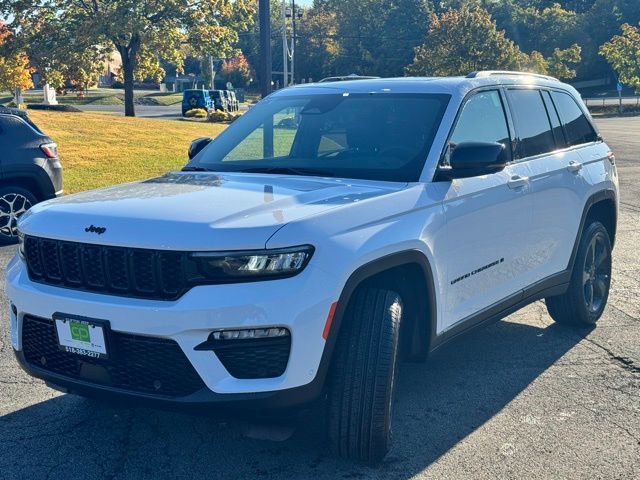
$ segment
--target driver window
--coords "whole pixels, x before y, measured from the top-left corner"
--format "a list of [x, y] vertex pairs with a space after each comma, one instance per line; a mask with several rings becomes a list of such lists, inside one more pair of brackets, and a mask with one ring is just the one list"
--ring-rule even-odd
[[449, 142], [446, 156], [447, 160], [453, 148], [458, 144], [464, 142], [493, 142], [505, 144], [509, 160], [511, 160], [510, 145], [510, 138], [503, 106], [499, 91], [493, 90], [480, 92], [474, 95], [465, 103]]

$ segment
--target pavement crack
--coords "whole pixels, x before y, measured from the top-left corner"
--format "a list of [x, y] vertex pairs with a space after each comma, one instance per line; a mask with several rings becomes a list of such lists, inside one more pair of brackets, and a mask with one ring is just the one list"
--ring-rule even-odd
[[611, 303], [607, 305], [610, 308], [612, 308], [620, 313], [626, 317], [628, 317], [628, 318], [636, 321], [639, 320], [638, 318], [631, 315], [617, 306]]
[[639, 437], [627, 427], [618, 423], [609, 416], [600, 416], [601, 412], [581, 403], [577, 403], [577, 405], [586, 410], [596, 415], [601, 417], [606, 422], [614, 426], [620, 430], [624, 432], [631, 438], [640, 446], [640, 437]]
[[636, 211], [640, 211], [640, 206], [639, 206], [625, 202], [620, 201], [620, 204], [631, 209]]
[[615, 364], [626, 370], [636, 374], [640, 374], [640, 365], [637, 365], [635, 361], [629, 357], [616, 354], [607, 347], [591, 339], [585, 337], [584, 340], [604, 351], [608, 355], [610, 360]]

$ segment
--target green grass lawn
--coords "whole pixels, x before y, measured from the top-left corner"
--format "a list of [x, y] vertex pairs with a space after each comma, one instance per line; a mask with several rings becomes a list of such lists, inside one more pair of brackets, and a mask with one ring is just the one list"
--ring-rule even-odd
[[[57, 100], [59, 104], [68, 105], [123, 105], [123, 95], [99, 92], [94, 92], [79, 98], [75, 93], [69, 93], [65, 95], [57, 95]], [[43, 97], [41, 94], [25, 93], [23, 96], [24, 102], [28, 104], [33, 103], [43, 103]], [[0, 103], [5, 105], [13, 101], [13, 96], [8, 96], [0, 96]]]
[[[57, 102], [64, 105], [124, 105], [124, 91], [115, 89], [90, 89], [84, 96], [80, 97], [74, 92], [70, 92], [65, 95], [57, 95]], [[182, 99], [182, 93], [176, 93], [170, 92], [166, 93], [156, 92], [151, 93], [145, 92], [143, 93], [139, 92], [134, 94], [138, 101], [145, 104], [166, 106], [180, 103]], [[26, 92], [23, 96], [25, 103], [42, 103], [43, 99], [42, 94], [38, 94]], [[5, 105], [13, 101], [13, 96], [5, 93], [0, 95], [0, 105]]]
[[153, 93], [145, 95], [144, 97], [152, 100], [155, 104], [160, 105], [166, 106], [181, 103], [182, 99], [182, 93], [173, 93]]
[[30, 111], [29, 114], [36, 124], [58, 144], [61, 160], [64, 167], [64, 189], [67, 194], [156, 176], [169, 171], [179, 169], [188, 161], [187, 150], [192, 140], [204, 136], [215, 136], [225, 129], [224, 125], [166, 120], [121, 117], [94, 113], [71, 113], [40, 111]]

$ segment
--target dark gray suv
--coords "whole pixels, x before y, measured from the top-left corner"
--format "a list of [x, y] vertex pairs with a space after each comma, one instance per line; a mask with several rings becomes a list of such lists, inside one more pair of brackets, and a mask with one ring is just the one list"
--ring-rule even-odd
[[17, 221], [30, 207], [39, 202], [56, 197], [62, 193], [62, 168], [58, 155], [56, 143], [39, 129], [31, 120], [25, 111], [0, 107], [0, 244], [9, 244], [17, 242]]

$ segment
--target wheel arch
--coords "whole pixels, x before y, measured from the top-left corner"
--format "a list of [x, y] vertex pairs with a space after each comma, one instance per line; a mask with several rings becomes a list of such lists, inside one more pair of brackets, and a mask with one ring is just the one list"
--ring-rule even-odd
[[334, 347], [342, 326], [351, 298], [358, 288], [369, 285], [384, 287], [396, 291], [406, 301], [409, 297], [414, 304], [404, 306], [405, 312], [409, 312], [408, 321], [401, 328], [401, 353], [410, 350], [413, 356], [426, 356], [435, 335], [437, 312], [437, 305], [435, 283], [432, 269], [428, 259], [424, 253], [418, 250], [406, 250], [384, 256], [361, 266], [351, 274], [343, 288], [336, 306], [323, 357], [323, 365], [330, 366]]
[[55, 195], [50, 181], [47, 183], [44, 179], [37, 175], [5, 174], [0, 181], [0, 187], [4, 187], [15, 186], [23, 188], [32, 192], [39, 202], [52, 197]]
[[568, 270], [572, 271], [583, 232], [586, 225], [592, 220], [597, 220], [603, 223], [609, 234], [612, 248], [614, 247], [617, 225], [617, 196], [615, 191], [611, 189], [608, 189], [597, 192], [588, 198], [583, 209], [580, 225], [578, 230], [568, 266]]

